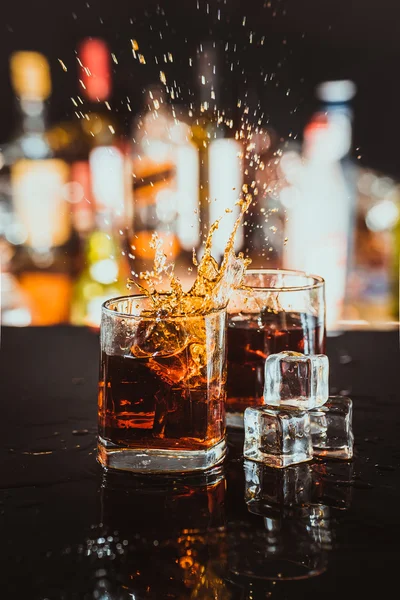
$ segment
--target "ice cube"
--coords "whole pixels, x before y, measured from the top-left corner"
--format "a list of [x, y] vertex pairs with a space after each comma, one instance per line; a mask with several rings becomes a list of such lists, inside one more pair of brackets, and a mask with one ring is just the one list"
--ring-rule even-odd
[[293, 464], [304, 462], [312, 459], [312, 450], [310, 426], [310, 420], [308, 412], [291, 409], [278, 409], [266, 406], [259, 407], [249, 407], [245, 410], [244, 419], [245, 440], [244, 445], [244, 457], [274, 467], [281, 468]]
[[184, 349], [188, 342], [188, 334], [184, 320], [163, 320], [159, 318], [144, 320], [140, 321], [134, 335], [130, 351], [132, 355], [138, 358], [147, 358], [163, 356], [164, 357], [173, 355]]
[[188, 358], [186, 351], [172, 356], [153, 358], [149, 359], [146, 366], [157, 374], [159, 378], [170, 386], [177, 385], [187, 380], [190, 369]]
[[297, 352], [286, 351], [271, 355], [266, 359], [265, 368], [264, 403], [271, 406], [291, 406], [299, 409], [310, 410], [321, 406], [328, 400], [329, 394], [329, 364], [328, 357], [324, 355], [313, 355], [307, 356]]
[[353, 456], [353, 447], [354, 439], [352, 429], [352, 402], [349, 398], [337, 396], [338, 397], [331, 397], [325, 405], [311, 411], [310, 412], [311, 431], [313, 450], [314, 455], [320, 457], [350, 460]]
[[184, 350], [175, 354], [166, 356], [158, 356], [155, 358], [150, 358], [147, 365], [152, 371], [156, 372], [159, 377], [169, 385], [179, 385], [183, 384], [185, 388], [195, 388], [206, 385], [212, 381], [211, 375], [213, 374], [211, 366], [207, 372], [207, 347], [200, 344], [190, 344], [184, 348]]

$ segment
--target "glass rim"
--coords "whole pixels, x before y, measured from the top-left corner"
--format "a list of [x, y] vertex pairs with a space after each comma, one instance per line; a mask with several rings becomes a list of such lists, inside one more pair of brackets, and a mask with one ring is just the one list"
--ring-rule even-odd
[[[126, 295], [110, 298], [102, 303], [101, 308], [102, 314], [114, 315], [112, 316], [140, 320], [147, 320], [152, 321], [156, 319], [157, 315], [149, 316], [136, 315], [125, 313], [111, 309], [108, 305], [113, 302], [124, 301], [129, 300], [134, 298], [138, 299], [150, 299], [146, 294], [133, 294], [131, 295]], [[161, 317], [164, 320], [189, 319], [203, 317], [213, 314], [221, 313], [227, 310], [227, 304], [224, 307], [211, 309], [204, 314], [194, 314], [190, 315], [186, 314], [180, 314]], [[160, 293], [159, 296], [167, 296], [169, 293]]]
[[[303, 291], [324, 288], [325, 281], [321, 276], [305, 272], [305, 271], [286, 269], [261, 268], [259, 269], [247, 269], [244, 278], [244, 285], [255, 290], [261, 290], [275, 292], [284, 292]], [[273, 275], [275, 274], [279, 274], [291, 276], [302, 277], [313, 280], [313, 283], [303, 285], [283, 286], [284, 287], [263, 285], [257, 286], [246, 284], [246, 277], [249, 275]]]

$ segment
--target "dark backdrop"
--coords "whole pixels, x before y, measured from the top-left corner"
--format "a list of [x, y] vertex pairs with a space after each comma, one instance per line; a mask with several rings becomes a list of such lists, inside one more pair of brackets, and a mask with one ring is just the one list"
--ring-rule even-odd
[[[20, 48], [42, 51], [50, 59], [53, 79], [53, 93], [49, 103], [50, 117], [53, 122], [74, 115], [70, 97], [78, 93], [76, 62], [74, 51], [79, 40], [86, 35], [104, 36], [119, 62], [113, 65], [115, 91], [112, 105], [128, 131], [132, 113], [128, 112], [126, 98], [130, 98], [133, 112], [141, 107], [143, 86], [158, 79], [160, 69], [165, 69], [169, 81], [177, 81], [184, 103], [195, 97], [195, 76], [188, 59], [194, 55], [201, 40], [218, 39], [222, 50], [228, 45], [221, 71], [223, 104], [232, 107], [234, 117], [237, 98], [243, 98], [252, 107], [282, 135], [299, 135], [314, 106], [313, 90], [316, 83], [327, 78], [352, 78], [356, 83], [354, 153], [363, 164], [400, 177], [398, 143], [400, 128], [397, 94], [400, 58], [400, 38], [399, 34], [400, 4], [392, 0], [213, 0], [160, 0], [68, 0], [59, 3], [52, 0], [2, 0], [0, 26], [0, 143], [11, 136], [15, 125], [15, 107], [8, 76], [8, 60], [11, 52]], [[141, 66], [132, 56], [130, 39], [138, 39], [147, 64]], [[154, 55], [161, 60], [165, 52], [173, 53], [174, 63], [155, 65]], [[57, 59], [68, 65], [65, 73]]]

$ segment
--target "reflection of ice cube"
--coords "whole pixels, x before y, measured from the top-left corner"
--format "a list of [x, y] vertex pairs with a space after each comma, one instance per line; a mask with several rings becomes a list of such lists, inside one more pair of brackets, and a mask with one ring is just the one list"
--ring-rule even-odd
[[353, 455], [353, 443], [354, 441], [352, 429], [352, 402], [349, 398], [339, 397], [331, 397], [325, 405], [310, 411], [311, 430], [312, 436], [313, 452], [315, 456], [344, 459], [351, 459]]
[[329, 364], [327, 356], [323, 355], [306, 356], [300, 353], [287, 351], [268, 356], [265, 365], [265, 376], [264, 399], [265, 404], [276, 406], [292, 406], [296, 408], [309, 410], [323, 405], [328, 400], [329, 392], [328, 386]]
[[304, 462], [312, 459], [312, 451], [309, 414], [304, 411], [285, 409], [279, 409], [263, 406], [261, 407], [248, 407], [245, 412], [244, 419], [245, 438], [244, 449], [244, 457], [274, 467], [281, 468], [293, 464]]
[[317, 486], [313, 479], [313, 472], [309, 464], [299, 464], [290, 466], [284, 469], [272, 469], [266, 466], [245, 460], [245, 475], [246, 479], [245, 498], [249, 512], [260, 515], [270, 522], [283, 519], [293, 519], [301, 522], [301, 527], [306, 529], [311, 537], [320, 547], [327, 548], [331, 546], [332, 536], [330, 522], [330, 509], [328, 505], [322, 504], [317, 492]]
[[308, 509], [309, 513], [307, 526], [311, 536], [320, 547], [326, 549], [331, 549], [332, 543], [332, 533], [330, 515], [330, 510], [328, 506], [320, 504], [313, 504]]
[[306, 508], [302, 518], [285, 518], [285, 516], [276, 517], [264, 517], [264, 525], [269, 534], [270, 540], [276, 541], [280, 538], [285, 541], [288, 547], [295, 542], [306, 543], [309, 549], [315, 544], [315, 548], [328, 550], [331, 549], [332, 535], [329, 507], [322, 505], [312, 505]]
[[264, 465], [250, 461], [245, 461], [244, 465], [245, 473], [245, 498], [249, 512], [266, 515], [275, 513], [287, 516], [301, 516], [308, 514], [308, 506], [313, 502], [312, 487], [312, 472], [310, 466], [306, 463], [289, 466], [284, 469], [274, 469]]

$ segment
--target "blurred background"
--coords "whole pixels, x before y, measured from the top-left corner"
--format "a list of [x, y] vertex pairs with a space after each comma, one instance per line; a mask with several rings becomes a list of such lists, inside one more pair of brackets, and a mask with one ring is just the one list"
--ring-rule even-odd
[[192, 251], [199, 257], [209, 223], [224, 216], [213, 243], [214, 256], [220, 260], [238, 208], [237, 199], [251, 193], [253, 201], [236, 244], [253, 259], [253, 267], [281, 267], [307, 270], [326, 277], [328, 328], [333, 331], [348, 327], [389, 328], [397, 325], [399, 304], [400, 196], [400, 123], [397, 104], [397, 69], [400, 57], [398, 30], [400, 7], [390, 1], [354, 0], [187, 0], [143, 1], [73, 0], [60, 4], [45, 0], [28, 3], [16, 0], [3, 6], [0, 41], [0, 217], [1, 317], [3, 325], [22, 326], [70, 323], [98, 328], [101, 303], [107, 298], [125, 293], [127, 280], [151, 268], [154, 253], [149, 244], [155, 231], [164, 242], [164, 250], [186, 288], [193, 279]]

